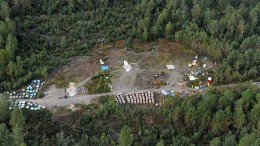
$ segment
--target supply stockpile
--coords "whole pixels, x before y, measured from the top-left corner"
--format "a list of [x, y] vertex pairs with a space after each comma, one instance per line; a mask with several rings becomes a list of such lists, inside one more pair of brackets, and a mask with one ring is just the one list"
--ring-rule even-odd
[[46, 107], [39, 104], [33, 103], [34, 102], [24, 101], [11, 101], [9, 107], [9, 109], [12, 109], [16, 107], [20, 109], [26, 109], [33, 110], [37, 110], [46, 108]]
[[83, 87], [77, 87], [77, 95], [86, 94], [87, 92], [86, 93], [86, 88], [82, 86]]
[[120, 93], [121, 94], [117, 94], [115, 98], [117, 102], [117, 103], [121, 104], [125, 104], [126, 103], [123, 95]]
[[121, 94], [117, 94], [115, 98], [118, 103], [121, 104], [129, 103], [130, 104], [153, 104], [155, 103], [154, 94], [154, 93], [149, 91], [147, 92], [133, 92], [129, 94], [126, 94], [125, 97]]
[[33, 98], [37, 97], [38, 92], [40, 92], [43, 87], [45, 83], [46, 82], [41, 82], [41, 80], [33, 80], [31, 84], [29, 85], [24, 89], [18, 90], [20, 91], [6, 92], [8, 96], [6, 97], [9, 97], [11, 99], [20, 99], [29, 98]]

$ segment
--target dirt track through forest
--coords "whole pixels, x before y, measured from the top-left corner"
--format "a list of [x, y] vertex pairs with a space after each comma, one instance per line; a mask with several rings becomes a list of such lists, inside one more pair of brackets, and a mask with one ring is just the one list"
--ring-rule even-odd
[[[60, 98], [63, 97], [65, 94], [64, 89], [56, 89], [54, 88], [56, 87], [52, 86], [47, 96], [43, 98], [39, 99], [25, 99], [22, 101], [29, 101], [46, 106], [48, 108], [50, 108], [54, 106], [64, 106], [72, 104], [87, 104], [91, 103], [91, 100], [97, 97], [109, 95], [114, 95], [119, 93], [123, 93], [123, 94], [140, 91], [146, 91], [159, 92], [166, 88], [164, 87], [158, 89], [154, 89], [136, 90], [130, 90], [114, 91], [107, 93], [98, 94], [90, 95], [77, 95], [72, 97], [64, 98]], [[172, 87], [172, 90], [180, 90], [180, 87], [179, 87], [175, 86], [177, 87]], [[189, 89], [190, 91], [190, 88], [186, 88]], [[167, 89], [169, 89], [168, 87]]]
[[[58, 106], [56, 107], [62, 106], [66, 106], [72, 104], [87, 104], [91, 103], [92, 99], [102, 96], [110, 95], [114, 95], [120, 93], [124, 94], [133, 92], [137, 92], [141, 91], [145, 92], [149, 91], [156, 92], [160, 92], [164, 89], [169, 89], [175, 91], [184, 90], [188, 90], [190, 91], [195, 89], [185, 87], [185, 88], [177, 86], [171, 87], [172, 88], [167, 87], [163, 87], [158, 89], [154, 89], [136, 90], [130, 90], [118, 91], [114, 91], [107, 93], [98, 94], [90, 95], [77, 95], [73, 97], [63, 98], [59, 98], [61, 97], [64, 95], [65, 95], [64, 89], [55, 89], [54, 91], [55, 86], [51, 86], [50, 93], [46, 97], [39, 99], [24, 99], [21, 101], [29, 101], [43, 105], [47, 107], [47, 108], [51, 108], [54, 106]], [[229, 85], [214, 86], [217, 87], [228, 87], [236, 85], [237, 84], [227, 84]], [[260, 87], [260, 85], [257, 86]]]

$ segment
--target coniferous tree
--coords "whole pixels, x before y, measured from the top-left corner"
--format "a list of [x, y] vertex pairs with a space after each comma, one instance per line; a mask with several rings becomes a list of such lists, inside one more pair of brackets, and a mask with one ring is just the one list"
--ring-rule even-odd
[[171, 22], [169, 21], [166, 26], [165, 31], [165, 35], [167, 39], [171, 39], [172, 38], [173, 30], [173, 26]]
[[9, 108], [8, 110], [9, 103], [7, 99], [3, 98], [0, 97], [0, 122], [5, 122], [9, 116], [10, 112], [9, 114]]
[[25, 123], [24, 115], [23, 115], [22, 111], [18, 108], [14, 108], [11, 114], [10, 126], [11, 126], [13, 130], [15, 127], [16, 126], [18, 126], [17, 130], [18, 128], [18, 130], [22, 129], [23, 130]]
[[3, 124], [0, 124], [0, 137], [1, 135], [0, 142], [0, 146], [4, 146], [11, 145], [12, 141], [10, 135], [11, 137], [10, 132], [7, 128], [5, 124], [1, 123]]
[[128, 126], [124, 126], [120, 133], [119, 138], [119, 146], [131, 146], [133, 142], [133, 133], [132, 135], [131, 130]]

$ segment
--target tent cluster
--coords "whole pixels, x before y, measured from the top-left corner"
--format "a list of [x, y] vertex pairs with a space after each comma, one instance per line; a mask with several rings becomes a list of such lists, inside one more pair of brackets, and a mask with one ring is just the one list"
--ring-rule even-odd
[[153, 104], [155, 103], [154, 94], [154, 93], [149, 91], [147, 92], [143, 92], [139, 91], [141, 92], [133, 92], [129, 94], [126, 94], [125, 97], [121, 94], [117, 94], [115, 98], [118, 103], [121, 104], [129, 103], [130, 104]]
[[9, 107], [9, 109], [12, 109], [18, 107], [16, 108], [23, 109], [36, 110], [43, 109], [46, 107], [32, 102], [24, 101], [11, 101]]
[[[6, 92], [8, 98], [13, 99], [19, 99], [32, 98], [36, 98], [38, 94], [42, 89], [45, 83], [46, 82], [41, 82], [41, 80], [33, 80], [31, 84], [29, 85], [24, 89], [18, 90], [20, 91]], [[47, 94], [47, 92], [44, 92], [44, 94]]]

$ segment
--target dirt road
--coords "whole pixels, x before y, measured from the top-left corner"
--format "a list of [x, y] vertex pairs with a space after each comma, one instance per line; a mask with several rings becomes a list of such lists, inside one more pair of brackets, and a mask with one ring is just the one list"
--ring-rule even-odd
[[[107, 93], [98, 94], [92, 95], [77, 95], [72, 97], [64, 98], [60, 98], [63, 97], [65, 94], [64, 89], [55, 89], [54, 85], [53, 87], [52, 85], [49, 90], [49, 92], [47, 96], [43, 98], [39, 99], [23, 99], [23, 101], [29, 101], [43, 105], [47, 107], [48, 108], [50, 108], [54, 106], [64, 106], [72, 104], [89, 104], [93, 98], [94, 98], [107, 95], [114, 95], [120, 93], [124, 94], [133, 92], [142, 91], [146, 91], [159, 92], [163, 90], [161, 89], [167, 89], [175, 91], [180, 90], [181, 87], [174, 87], [168, 88], [170, 87], [165, 87], [157, 89], [153, 89], [137, 90], [132, 90], [118, 91], [114, 91]], [[187, 90], [192, 90], [189, 88], [187, 88]]]
[[[39, 99], [21, 99], [24, 101], [29, 101], [43, 105], [47, 107], [48, 108], [50, 108], [54, 106], [66, 106], [72, 104], [87, 104], [91, 103], [91, 100], [97, 97], [108, 95], [113, 95], [121, 93], [124, 94], [134, 92], [142, 91], [144, 92], [149, 91], [156, 92], [160, 92], [164, 89], [167, 89], [171, 91], [181, 91], [179, 90], [188, 91], [195, 91], [194, 89], [185, 87], [175, 86], [167, 85], [167, 86], [157, 89], [150, 89], [140, 90], [138, 89], [134, 90], [128, 89], [130, 90], [115, 91], [111, 91], [113, 92], [99, 94], [91, 95], [77, 95], [72, 97], [64, 98], [59, 98], [62, 97], [65, 95], [64, 89], [58, 89], [53, 86], [50, 87], [48, 95], [46, 97]], [[236, 84], [227, 84], [229, 85], [215, 86], [216, 87], [228, 87], [238, 85]], [[258, 83], [258, 87], [260, 88], [260, 86]]]

